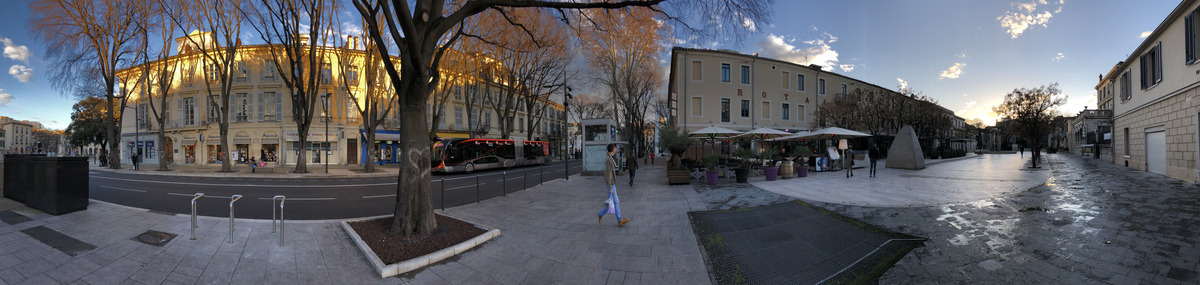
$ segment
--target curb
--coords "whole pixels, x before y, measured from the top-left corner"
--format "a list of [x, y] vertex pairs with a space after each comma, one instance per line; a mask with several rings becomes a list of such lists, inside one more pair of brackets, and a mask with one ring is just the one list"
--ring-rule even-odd
[[341, 226], [353, 240], [379, 274], [381, 278], [386, 278], [409, 272], [441, 261], [470, 250], [500, 235], [500, 229], [490, 229], [472, 222], [471, 224], [488, 231], [483, 234], [445, 249], [397, 263], [391, 264], [385, 264], [348, 224], [348, 222], [366, 220], [368, 219], [358, 219], [354, 220], [344, 220], [340, 222]]

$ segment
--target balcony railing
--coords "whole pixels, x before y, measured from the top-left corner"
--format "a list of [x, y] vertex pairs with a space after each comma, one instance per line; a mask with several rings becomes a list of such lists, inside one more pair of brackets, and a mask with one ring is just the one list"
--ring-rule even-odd
[[1103, 110], [1095, 109], [1093, 110], [1085, 110], [1081, 112], [1083, 117], [1088, 118], [1113, 118], [1113, 110]]

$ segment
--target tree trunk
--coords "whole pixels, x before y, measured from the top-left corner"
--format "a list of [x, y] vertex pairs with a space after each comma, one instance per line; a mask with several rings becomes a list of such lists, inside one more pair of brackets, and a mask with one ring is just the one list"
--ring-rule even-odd
[[[112, 96], [110, 95], [108, 99], [108, 109], [109, 111], [106, 118], [106, 123], [108, 147], [110, 152], [107, 158], [109, 167], [111, 169], [120, 169], [121, 160], [120, 157], [120, 136], [119, 138], [120, 127], [115, 118], [115, 113], [121, 111], [123, 109], [117, 109], [115, 108]], [[110, 87], [109, 94], [113, 93]]]
[[168, 162], [165, 154], [169, 151], [164, 148], [167, 144], [166, 145], [166, 140], [165, 131], [163, 127], [163, 123], [161, 120], [159, 123], [160, 127], [158, 133], [158, 141], [161, 145], [158, 147], [158, 151], [159, 171], [168, 171]]
[[296, 166], [293, 173], [308, 173], [307, 167], [307, 163], [308, 145], [309, 130], [306, 128], [299, 128], [297, 131], [297, 135], [299, 140], [298, 144], [299, 144]]
[[[221, 151], [218, 156], [222, 163], [222, 167], [220, 172], [232, 172], [231, 150], [229, 149], [228, 130], [228, 124], [227, 122], [220, 124], [219, 132], [221, 141]], [[228, 109], [222, 107], [221, 112], [223, 112], [223, 120], [228, 120]]]
[[372, 173], [376, 170], [374, 166], [376, 157], [378, 155], [375, 149], [376, 146], [375, 141], [375, 133], [374, 126], [370, 128], [366, 129], [366, 138], [364, 146], [365, 150], [368, 154], [364, 160], [364, 173]]
[[[407, 236], [414, 234], [425, 234], [432, 233], [437, 227], [432, 205], [430, 174], [430, 149], [431, 145], [427, 138], [429, 128], [426, 124], [424, 102], [417, 103], [400, 103], [398, 107], [401, 125], [400, 156], [401, 162], [397, 185], [396, 206], [390, 230], [391, 233]], [[411, 96], [425, 91], [418, 87], [413, 87], [405, 93], [411, 97], [422, 98], [426, 96]]]

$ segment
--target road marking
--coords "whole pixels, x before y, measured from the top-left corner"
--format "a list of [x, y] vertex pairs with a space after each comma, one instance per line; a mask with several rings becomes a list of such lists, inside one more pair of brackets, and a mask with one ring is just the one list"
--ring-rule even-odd
[[365, 184], [353, 184], [331, 185], [277, 185], [267, 184], [263, 185], [249, 184], [222, 184], [202, 183], [184, 182], [162, 181], [145, 180], [118, 178], [98, 176], [92, 176], [96, 178], [136, 182], [186, 185], [205, 186], [228, 187], [260, 187], [283, 188], [328, 188], [351, 187], [360, 187], [379, 186], [396, 185], [397, 182]]
[[395, 194], [387, 194], [385, 195], [381, 195], [365, 196], [361, 197], [364, 199], [379, 198], [389, 197], [393, 197], [397, 195]]
[[194, 194], [190, 194], [176, 193], [166, 193], [169, 195], [182, 196], [186, 196], [190, 197], [194, 196]]
[[463, 186], [455, 187], [442, 189], [445, 190], [453, 190], [465, 188], [471, 187], [475, 187], [477, 185], [465, 185], [467, 186]]
[[[286, 200], [307, 201], [317, 201], [330, 200], [334, 200], [337, 198], [286, 198]], [[272, 200], [275, 198], [271, 197], [273, 198], [257, 198], [260, 200]]]
[[141, 190], [122, 188], [118, 187], [106, 186], [99, 186], [103, 188], [108, 188], [118, 190], [128, 191], [137, 192], [142, 192], [142, 193], [146, 192], [145, 190]]

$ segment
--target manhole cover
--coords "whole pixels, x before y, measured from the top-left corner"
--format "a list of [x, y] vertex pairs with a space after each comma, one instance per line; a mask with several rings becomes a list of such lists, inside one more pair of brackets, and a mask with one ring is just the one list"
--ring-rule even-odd
[[178, 235], [169, 233], [151, 230], [147, 230], [146, 232], [142, 233], [132, 239], [135, 241], [159, 247], [162, 247]]

